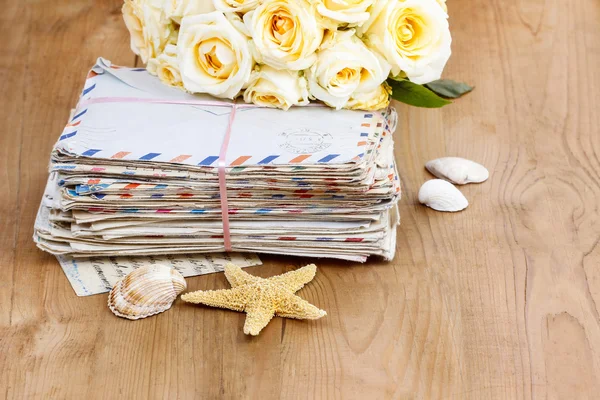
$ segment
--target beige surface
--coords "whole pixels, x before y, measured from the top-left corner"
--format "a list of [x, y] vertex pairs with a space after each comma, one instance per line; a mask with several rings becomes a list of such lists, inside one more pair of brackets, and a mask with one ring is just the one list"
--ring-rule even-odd
[[[475, 92], [444, 110], [428, 111], [398, 106], [401, 122], [396, 136], [405, 196], [401, 204], [403, 224], [398, 234], [398, 257], [390, 264], [374, 261], [364, 265], [319, 260], [317, 277], [298, 294], [329, 313], [327, 317], [314, 323], [274, 319], [257, 339], [242, 334], [245, 314], [178, 304], [166, 313], [137, 323], [115, 318], [106, 307], [106, 295], [77, 299], [54, 258], [35, 249], [31, 239], [34, 217], [44, 187], [48, 154], [81, 87], [85, 73], [99, 54], [126, 66], [134, 63], [120, 15], [120, 1], [41, 0], [36, 2], [5, 0], [0, 15], [0, 119], [4, 127], [0, 135], [0, 224], [0, 397], [93, 398], [258, 398], [361, 398], [597, 398], [600, 388], [600, 331], [597, 304], [600, 297], [600, 99], [600, 3], [596, 0], [449, 0], [455, 52], [445, 75], [477, 85]], [[489, 182], [460, 188], [472, 204], [466, 211], [455, 215], [438, 213], [415, 204], [419, 185], [430, 177], [422, 166], [426, 160], [445, 155], [459, 155], [484, 163], [492, 172]], [[265, 266], [253, 268], [251, 273], [268, 277], [314, 260], [264, 257]], [[190, 290], [228, 287], [221, 274], [188, 279]]]

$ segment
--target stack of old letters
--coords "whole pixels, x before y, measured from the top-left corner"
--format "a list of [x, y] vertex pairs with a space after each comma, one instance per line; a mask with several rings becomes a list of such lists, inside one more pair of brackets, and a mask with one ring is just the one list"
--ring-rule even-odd
[[52, 151], [49, 180], [36, 225], [34, 238], [39, 247], [54, 254], [74, 257], [183, 254], [221, 252], [225, 250], [336, 258], [363, 261], [371, 254], [390, 259], [394, 256], [400, 186], [394, 159], [393, 133], [396, 123], [396, 112], [391, 108], [383, 112], [339, 111], [317, 106], [293, 108], [287, 111], [241, 105], [228, 101], [188, 94], [165, 86], [144, 70], [112, 66], [108, 61], [100, 59], [89, 74], [76, 109]]

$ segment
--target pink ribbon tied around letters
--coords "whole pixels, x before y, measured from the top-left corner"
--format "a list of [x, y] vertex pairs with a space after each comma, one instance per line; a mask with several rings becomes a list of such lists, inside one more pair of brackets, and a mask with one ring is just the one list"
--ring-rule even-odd
[[[232, 251], [229, 216], [226, 178], [227, 172], [226, 156], [231, 136], [233, 122], [238, 108], [267, 108], [267, 107], [250, 104], [239, 104], [234, 101], [231, 103], [221, 101], [191, 100], [172, 100], [145, 98], [123, 97], [100, 97], [84, 100], [79, 105], [78, 109], [93, 104], [108, 103], [136, 103], [169, 104], [196, 105], [204, 106], [231, 107], [231, 111], [228, 124], [226, 130], [221, 146], [218, 161], [218, 176], [220, 200], [223, 230], [224, 247], [227, 252]], [[318, 103], [311, 103], [307, 106], [320, 107], [326, 107]]]

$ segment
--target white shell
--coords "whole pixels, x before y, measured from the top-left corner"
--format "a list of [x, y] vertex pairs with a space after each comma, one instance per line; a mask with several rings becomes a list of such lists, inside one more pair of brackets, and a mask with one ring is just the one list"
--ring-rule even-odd
[[489, 171], [482, 165], [467, 159], [456, 157], [445, 157], [429, 161], [425, 165], [426, 169], [435, 176], [439, 178], [448, 180], [453, 183], [461, 185], [469, 183], [480, 183], [486, 181], [489, 177]]
[[441, 179], [435, 179], [427, 181], [423, 184], [419, 191], [418, 198], [420, 203], [424, 204], [433, 209], [439, 211], [456, 212], [464, 209], [469, 205], [468, 201], [460, 191], [453, 185], [451, 183]]
[[184, 277], [175, 269], [162, 265], [151, 265], [138, 268], [127, 275], [114, 286], [108, 296], [108, 305], [112, 312], [117, 316], [133, 320], [144, 318], [160, 313], [169, 309], [179, 294], [185, 290], [187, 286]]

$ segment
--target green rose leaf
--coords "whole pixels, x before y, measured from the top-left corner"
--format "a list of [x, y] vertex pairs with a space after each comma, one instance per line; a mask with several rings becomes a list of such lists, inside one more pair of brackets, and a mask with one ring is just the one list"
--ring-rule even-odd
[[455, 81], [447, 79], [441, 79], [425, 84], [426, 87], [442, 97], [449, 98], [453, 99], [458, 98], [474, 89], [475, 88], [465, 83]]
[[388, 79], [387, 82], [392, 88], [392, 98], [401, 102], [414, 106], [428, 108], [439, 108], [451, 103], [451, 102], [437, 95], [437, 94], [423, 86], [411, 82], [407, 80], [400, 80]]

